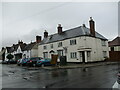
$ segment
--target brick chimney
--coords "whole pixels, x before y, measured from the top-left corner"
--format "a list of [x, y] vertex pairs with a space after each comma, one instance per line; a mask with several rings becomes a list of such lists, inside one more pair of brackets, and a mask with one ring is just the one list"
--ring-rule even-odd
[[23, 44], [22, 40], [20, 41], [19, 39], [18, 44], [20, 44], [18, 45]]
[[85, 23], [84, 25], [83, 23], [83, 27], [86, 27]]
[[58, 24], [57, 30], [58, 28], [58, 34], [61, 34], [62, 33], [62, 29], [61, 24]]
[[91, 36], [94, 36], [95, 38], [95, 23], [92, 18], [91, 16], [89, 22], [90, 28], [90, 32]]
[[41, 38], [43, 37], [40, 36], [36, 36], [36, 43], [40, 43], [41, 42]]
[[44, 36], [44, 38], [47, 38], [48, 37], [48, 33], [45, 29]]

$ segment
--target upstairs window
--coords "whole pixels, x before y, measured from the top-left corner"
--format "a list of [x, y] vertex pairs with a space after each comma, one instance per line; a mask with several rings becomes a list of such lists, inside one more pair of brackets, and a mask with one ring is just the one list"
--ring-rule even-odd
[[50, 47], [53, 48], [53, 44], [51, 44]]
[[70, 40], [70, 45], [76, 45], [76, 39], [72, 40]]
[[106, 46], [106, 42], [103, 40], [101, 40], [101, 42], [102, 46]]
[[62, 47], [62, 42], [59, 42], [58, 45], [58, 47]]
[[43, 49], [47, 49], [47, 46], [43, 46]]

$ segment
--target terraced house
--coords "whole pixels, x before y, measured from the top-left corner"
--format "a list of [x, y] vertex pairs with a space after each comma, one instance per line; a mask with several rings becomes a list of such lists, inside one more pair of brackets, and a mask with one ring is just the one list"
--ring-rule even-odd
[[58, 32], [58, 33], [50, 35], [49, 36], [47, 31], [44, 32], [44, 38], [41, 42], [38, 47], [38, 56], [46, 58], [50, 58], [51, 56], [51, 54], [58, 54], [59, 58], [61, 56], [66, 56], [67, 58], [67, 62], [89, 62], [102, 61], [107, 57], [109, 57], [109, 51], [108, 44], [108, 40], [103, 36], [97, 32], [95, 30], [95, 23], [92, 18], [91, 16], [89, 22], [90, 28], [87, 28], [84, 23], [82, 26], [81, 26], [64, 31], [63, 32], [62, 27], [60, 23], [57, 28]]
[[36, 41], [34, 42], [32, 42], [28, 44], [22, 42], [22, 40], [17, 42], [19, 43], [18, 44], [14, 44], [10, 47], [6, 47], [5, 54], [5, 60], [7, 60], [6, 56], [11, 53], [13, 56], [14, 54], [14, 59], [17, 60], [21, 58], [25, 58], [24, 57], [28, 58], [33, 57], [37, 57], [38, 55], [38, 43], [42, 42], [41, 41], [41, 36], [36, 36]]

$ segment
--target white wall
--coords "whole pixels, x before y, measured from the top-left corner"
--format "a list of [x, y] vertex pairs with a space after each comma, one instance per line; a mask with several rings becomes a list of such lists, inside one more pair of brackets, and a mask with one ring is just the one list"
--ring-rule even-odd
[[27, 58], [34, 57], [38, 57], [38, 49], [30, 49], [32, 50], [25, 51], [23, 52], [23, 56], [25, 53], [26, 57]]
[[[108, 45], [108, 41], [106, 41], [106, 46], [102, 46], [101, 41], [101, 39], [91, 37], [85, 36], [81, 36], [83, 37], [78, 37], [70, 39], [69, 39], [62, 41], [63, 45], [64, 46], [62, 47], [58, 47], [58, 42], [60, 42], [60, 41], [52, 43], [41, 45], [38, 46], [38, 56], [43, 57], [43, 52], [50, 52], [51, 50], [55, 50], [53, 51], [57, 52], [57, 50], [63, 50], [63, 47], [66, 47], [67, 47], [67, 53], [68, 51], [67, 56], [67, 62], [80, 62], [83, 60], [80, 60], [79, 51], [84, 51], [88, 52], [86, 51], [91, 51], [91, 60], [86, 61], [89, 62], [96, 61], [100, 61], [104, 59], [103, 55], [103, 51], [107, 51], [107, 57], [109, 57], [109, 52], [108, 52], [109, 50]], [[75, 59], [71, 59], [70, 56], [70, 52], [77, 52], [77, 58]], [[76, 39], [77, 43], [76, 45], [70, 45], [70, 40], [73, 40], [71, 39]], [[52, 49], [50, 48], [50, 44], [54, 44], [53, 45], [54, 48]], [[43, 46], [44, 46], [47, 45], [47, 49], [45, 50], [44, 51]], [[50, 57], [50, 53], [48, 56]], [[86, 49], [89, 48], [91, 49]]]
[[38, 49], [32, 49], [31, 52], [31, 57], [38, 57]]
[[29, 49], [28, 51], [24, 51], [23, 54], [24, 56], [25, 54], [26, 58], [30, 58], [31, 56], [31, 51]]

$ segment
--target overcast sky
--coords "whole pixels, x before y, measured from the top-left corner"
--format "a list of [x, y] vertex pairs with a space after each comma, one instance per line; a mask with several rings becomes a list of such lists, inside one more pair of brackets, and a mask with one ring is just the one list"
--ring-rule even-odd
[[92, 16], [94, 21], [95, 21], [95, 30], [99, 33], [106, 37], [109, 40], [111, 40], [117, 36], [118, 36], [118, 3], [116, 2], [71, 2], [26, 2], [3, 2], [2, 5], [2, 46], [10, 46], [13, 44], [17, 44], [18, 40], [23, 40], [23, 42], [28, 43], [32, 41], [35, 41], [35, 36], [38, 35], [42, 36], [43, 39], [43, 36], [44, 30], [47, 30], [49, 34], [53, 34], [57, 32], [57, 25], [60, 23], [63, 27], [63, 29], [64, 31], [71, 28], [76, 28], [74, 27], [80, 26], [84, 23], [89, 29], [89, 24], [88, 22], [90, 17]]

